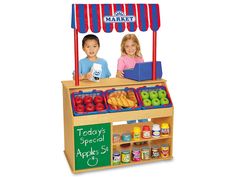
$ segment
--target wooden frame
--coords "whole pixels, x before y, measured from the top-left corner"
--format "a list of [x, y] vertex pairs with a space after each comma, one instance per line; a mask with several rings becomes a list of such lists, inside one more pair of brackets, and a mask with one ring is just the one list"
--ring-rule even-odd
[[[64, 119], [64, 131], [65, 155], [73, 173], [78, 173], [95, 170], [102, 169], [112, 168], [130, 165], [139, 164], [158, 161], [165, 160], [169, 160], [173, 158], [173, 115], [174, 107], [142, 110], [122, 112], [110, 113], [96, 115], [78, 116], [73, 116], [70, 96], [72, 92], [83, 90], [84, 91], [90, 91], [95, 89], [100, 90], [107, 90], [111, 88], [121, 88], [130, 87], [135, 88], [143, 86], [152, 86], [156, 85], [165, 86], [168, 90], [166, 83], [164, 79], [152, 81], [154, 80], [139, 82], [127, 79], [111, 78], [109, 79], [101, 79], [101, 81], [97, 83], [89, 81], [81, 81], [79, 86], [75, 86], [74, 81], [62, 81], [63, 87], [63, 97]], [[113, 149], [116, 149], [123, 142], [115, 143], [111, 142], [111, 164], [110, 166], [95, 168], [80, 170], [75, 170], [74, 138], [74, 126], [89, 125], [103, 123], [111, 123], [111, 141], [114, 133], [130, 130], [135, 126], [157, 123], [160, 124], [163, 122], [167, 122], [170, 127], [170, 135], [166, 137], [160, 137], [159, 139], [155, 139], [151, 138], [147, 140], [149, 144], [157, 144], [168, 143], [170, 147], [170, 153], [168, 158], [164, 159], [157, 159], [143, 160], [139, 162], [133, 162], [126, 164], [117, 165], [113, 166], [112, 161]], [[118, 125], [113, 125], [113, 122], [125, 121], [130, 120], [137, 119], [143, 119], [144, 117], [151, 119], [151, 122], [145, 123]], [[130, 141], [131, 144], [140, 141]], [[99, 117], [99, 119], [95, 119], [95, 117]]]

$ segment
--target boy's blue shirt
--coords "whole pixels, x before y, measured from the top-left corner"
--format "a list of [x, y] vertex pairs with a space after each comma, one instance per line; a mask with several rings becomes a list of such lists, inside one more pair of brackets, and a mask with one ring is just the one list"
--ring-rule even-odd
[[107, 64], [106, 60], [102, 59], [103, 58], [98, 58], [96, 62], [91, 61], [86, 57], [87, 58], [80, 59], [79, 64], [79, 71], [80, 75], [84, 75], [88, 73], [91, 69], [94, 63], [101, 64], [102, 68], [102, 71], [101, 78], [108, 78], [112, 75], [111, 74], [108, 68], [108, 64]]

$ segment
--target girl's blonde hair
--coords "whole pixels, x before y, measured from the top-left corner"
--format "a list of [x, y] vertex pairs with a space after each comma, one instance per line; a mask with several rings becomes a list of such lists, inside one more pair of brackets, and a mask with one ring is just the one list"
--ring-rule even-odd
[[138, 57], [142, 57], [140, 45], [139, 41], [136, 35], [134, 34], [128, 34], [124, 36], [121, 42], [121, 55], [127, 55], [126, 51], [125, 50], [125, 45], [126, 41], [131, 40], [135, 43], [136, 43], [136, 49], [135, 56]]

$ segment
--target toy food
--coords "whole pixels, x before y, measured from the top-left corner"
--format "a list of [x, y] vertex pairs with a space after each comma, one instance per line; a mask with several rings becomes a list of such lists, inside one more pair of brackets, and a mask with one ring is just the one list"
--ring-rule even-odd
[[136, 107], [138, 106], [138, 102], [135, 95], [134, 91], [131, 89], [130, 89], [126, 91], [122, 90], [123, 91], [115, 91], [111, 93], [108, 95], [108, 99], [107, 101], [111, 108], [111, 109], [116, 110], [118, 110], [124, 108], [129, 108]]
[[166, 96], [166, 91], [164, 90], [159, 90], [158, 93], [160, 99], [163, 98], [167, 97]]
[[169, 104], [169, 100], [166, 98], [161, 98], [161, 103], [162, 105]]
[[151, 99], [157, 98], [158, 96], [158, 92], [154, 90], [149, 92], [150, 98]]
[[133, 101], [133, 102], [137, 104], [137, 100], [134, 92], [135, 91], [129, 90], [127, 92], [127, 98], [128, 98]]
[[108, 99], [108, 103], [111, 105], [115, 106], [128, 107], [134, 107], [135, 105], [135, 103], [131, 100], [127, 98], [124, 96], [120, 97], [111, 97]]
[[125, 96], [128, 94], [124, 91], [116, 91], [111, 93], [110, 93], [108, 97], [110, 98], [111, 97], [118, 97]]

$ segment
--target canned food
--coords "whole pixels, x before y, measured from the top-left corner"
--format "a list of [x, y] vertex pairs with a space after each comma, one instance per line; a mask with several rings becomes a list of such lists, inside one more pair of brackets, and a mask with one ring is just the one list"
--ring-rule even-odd
[[141, 152], [141, 156], [142, 160], [146, 160], [150, 159], [150, 148], [148, 147], [142, 147]]
[[160, 157], [159, 146], [155, 145], [153, 147], [152, 145], [151, 152], [151, 157], [154, 158], [159, 158]]
[[120, 141], [120, 135], [118, 134], [113, 134], [113, 142], [116, 143]]
[[121, 159], [120, 152], [116, 151], [113, 153], [113, 165], [119, 165], [121, 161]]
[[161, 156], [162, 158], [166, 158], [169, 157], [169, 145], [168, 144], [165, 144], [161, 145]]
[[122, 135], [122, 141], [126, 142], [131, 141], [131, 134], [129, 133], [125, 133], [123, 134]]
[[136, 148], [133, 148], [132, 153], [132, 160], [135, 161], [140, 161], [141, 159], [140, 149]]
[[128, 150], [123, 150], [121, 153], [121, 159], [122, 163], [129, 163], [130, 161], [130, 151]]

